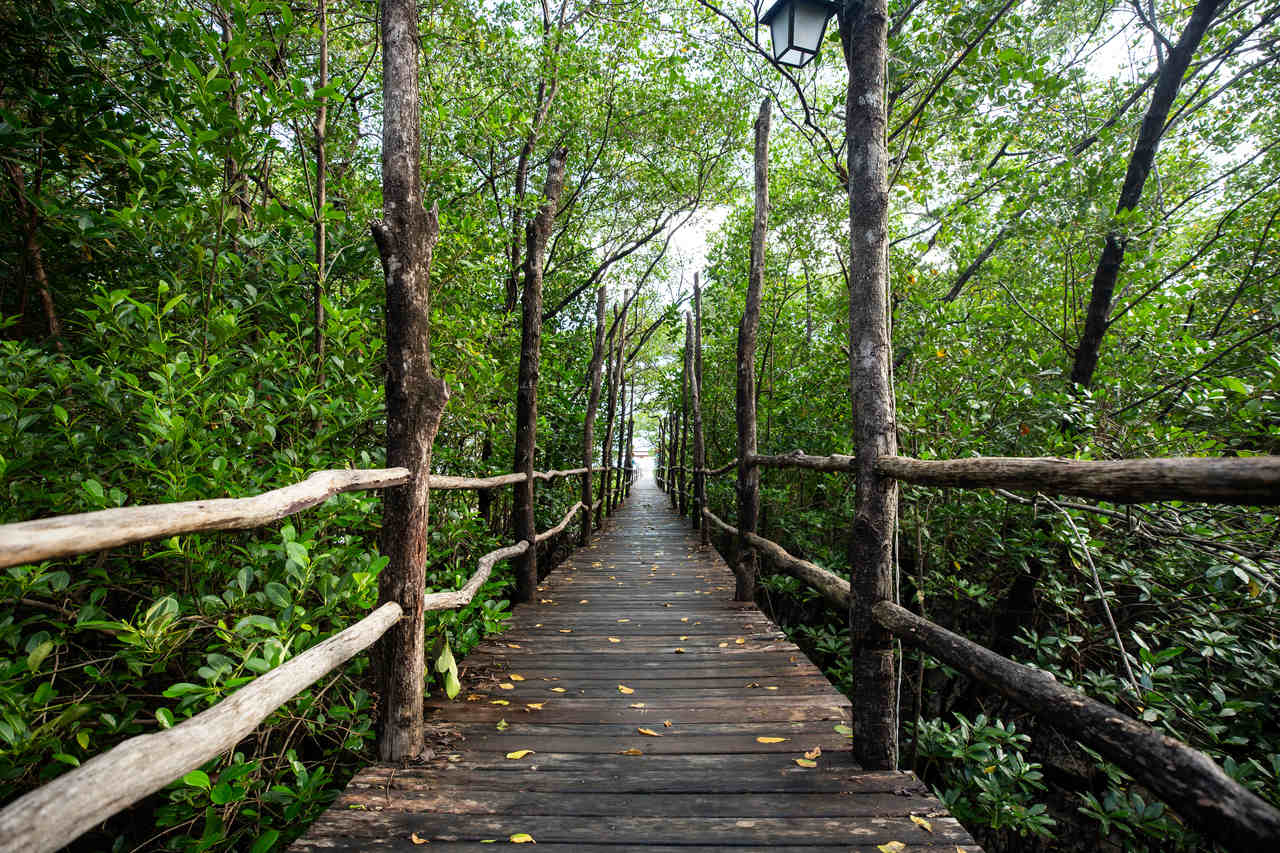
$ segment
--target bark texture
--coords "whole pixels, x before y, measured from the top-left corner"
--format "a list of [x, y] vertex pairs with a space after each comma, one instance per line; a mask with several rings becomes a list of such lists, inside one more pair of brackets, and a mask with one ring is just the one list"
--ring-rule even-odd
[[700, 542], [705, 545], [709, 543], [708, 534], [702, 519], [702, 511], [706, 506], [705, 440], [701, 401], [701, 302], [698, 276], [695, 272], [694, 281], [694, 299], [693, 336], [694, 365], [691, 386], [693, 421], [693, 454], [694, 480], [693, 527], [700, 530]]
[[765, 240], [769, 205], [768, 186], [768, 145], [771, 120], [771, 104], [767, 97], [761, 104], [755, 126], [754, 161], [754, 183], [755, 205], [750, 249], [749, 276], [743, 316], [738, 331], [736, 377], [736, 403], [738, 463], [737, 472], [737, 516], [739, 532], [734, 570], [736, 580], [735, 601], [753, 601], [759, 561], [745, 534], [756, 532], [759, 512], [759, 469], [749, 462], [756, 451], [755, 356], [764, 273]]
[[[1224, 0], [1198, 0], [1180, 38], [1168, 55], [1159, 73], [1150, 103], [1129, 161], [1116, 209], [1117, 217], [1136, 208], [1140, 199], [1171, 109], [1194, 53]], [[1071, 382], [1082, 389], [1090, 387], [1096, 368], [1103, 338], [1108, 328], [1112, 302], [1128, 237], [1118, 229], [1108, 234], [1094, 274], [1085, 324], [1072, 367]]]
[[897, 487], [895, 481], [879, 474], [874, 467], [876, 457], [896, 454], [896, 425], [891, 366], [887, 212], [888, 208], [885, 91], [888, 17], [885, 0], [868, 0], [842, 23], [849, 73], [846, 107], [850, 225], [850, 379], [857, 463], [855, 516], [850, 543], [853, 598], [850, 608], [854, 685], [860, 700], [855, 703], [853, 749], [858, 762], [867, 769], [896, 770], [898, 756], [896, 694], [892, 637], [872, 619], [871, 608], [877, 601], [894, 600], [892, 547], [897, 521]]
[[996, 690], [1062, 732], [1071, 735], [1119, 765], [1207, 835], [1233, 850], [1273, 850], [1280, 847], [1280, 812], [1230, 778], [1208, 756], [1056, 681], [1048, 673], [1018, 664], [885, 600], [874, 606], [875, 618], [905, 641]]
[[594, 460], [594, 436], [595, 420], [599, 406], [605, 341], [606, 291], [603, 285], [597, 288], [596, 301], [596, 323], [592, 355], [588, 371], [589, 398], [584, 423], [583, 462], [588, 472], [582, 476], [581, 493], [581, 502], [584, 508], [578, 546], [584, 547], [588, 544], [591, 533], [591, 509], [593, 505], [592, 488], [592, 464]]
[[534, 597], [538, 579], [536, 553], [536, 526], [534, 516], [534, 464], [536, 448], [537, 405], [542, 327], [542, 288], [545, 251], [563, 187], [567, 149], [561, 148], [553, 152], [549, 161], [542, 206], [526, 229], [526, 251], [523, 270], [521, 351], [518, 375], [514, 472], [527, 474], [527, 479], [515, 486], [513, 492], [513, 516], [516, 540], [530, 542], [530, 548], [522, 555], [516, 574], [515, 602], [528, 602]]
[[405, 617], [381, 639], [373, 656], [379, 685], [380, 759], [388, 762], [416, 758], [423, 746], [422, 693], [424, 663], [423, 616], [432, 446], [449, 393], [444, 381], [433, 374], [430, 356], [430, 263], [439, 232], [437, 213], [424, 209], [420, 177], [417, 0], [383, 0], [381, 23], [383, 50], [383, 127], [382, 150], [383, 219], [372, 226], [383, 267], [386, 291], [387, 407], [387, 465], [409, 469], [412, 479], [406, 486], [386, 490], [380, 548], [390, 561], [379, 576], [379, 603], [398, 602]]
[[[313, 350], [316, 357], [318, 385], [325, 384], [325, 312], [323, 302], [327, 263], [327, 223], [326, 214], [328, 169], [326, 151], [328, 96], [320, 96], [317, 108], [314, 130], [314, 140], [316, 152], [316, 181], [313, 234], [316, 270], [313, 288]], [[327, 0], [318, 0], [317, 11], [319, 21], [318, 68], [317, 89], [324, 89], [328, 84], [328, 25]]]

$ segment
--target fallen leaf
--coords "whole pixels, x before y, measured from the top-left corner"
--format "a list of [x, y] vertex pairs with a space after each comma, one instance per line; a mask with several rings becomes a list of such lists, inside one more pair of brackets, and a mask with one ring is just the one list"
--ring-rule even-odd
[[639, 733], [653, 737], [661, 737], [662, 735], [651, 729], [645, 728], [638, 728], [637, 730]]
[[689, 618], [687, 617], [681, 617], [680, 621], [682, 622], [686, 622], [686, 624], [689, 620]]
[[848, 737], [853, 737], [853, 730], [849, 726], [842, 724], [837, 724], [832, 727], [837, 733], [842, 734]]
[[531, 749], [520, 749], [506, 754], [506, 758], [512, 760], [518, 760], [525, 757], [530, 754], [534, 754], [535, 751]]
[[498, 685], [500, 689], [507, 690], [513, 690], [515, 686], [509, 682], [503, 682]]
[[644, 754], [641, 750], [634, 748], [630, 748], [619, 752], [621, 753], [618, 754], [636, 756]]
[[411, 834], [410, 841], [415, 845], [429, 844], [429, 841], [420, 837], [416, 832]]
[[622, 639], [615, 637], [607, 637], [608, 641], [615, 644], [620, 643]]
[[529, 702], [531, 703], [526, 703], [526, 707], [535, 710], [541, 710], [545, 704], [542, 702]]
[[635, 691], [631, 688], [624, 685], [619, 684], [618, 689], [620, 693], [627, 695], [633, 694]]
[[[756, 742], [764, 744], [774, 744], [786, 742], [789, 738], [768, 736], [761, 736], [756, 738]], [[806, 757], [812, 757], [807, 755], [806, 755]]]
[[519, 844], [528, 843], [536, 843], [532, 836], [527, 833], [514, 833], [509, 838], [509, 842]]
[[728, 644], [727, 642], [721, 642], [718, 644], [718, 648], [725, 648], [729, 645]]
[[687, 641], [690, 637], [686, 635], [683, 635], [679, 637], [681, 641]]
[[518, 644], [512, 643], [508, 643], [507, 646], [509, 648], [515, 649], [519, 649], [522, 647]]
[[578, 603], [583, 604], [585, 604], [589, 603], [589, 599], [583, 599]]
[[524, 681], [525, 679], [523, 675], [512, 673], [508, 675], [510, 680], [516, 682]]
[[559, 629], [560, 634], [561, 633], [566, 634], [572, 633], [572, 629]]
[[906, 849], [906, 845], [902, 842], [898, 841], [890, 841], [877, 846], [877, 849], [885, 853], [901, 853]]
[[540, 603], [548, 604], [553, 603], [554, 599], [545, 598], [544, 599], [540, 599]]
[[748, 683], [744, 686], [747, 688], [760, 688], [760, 684], [757, 682], [753, 681]]
[[670, 728], [673, 725], [671, 720], [664, 720], [663, 723], [664, 727]]
[[621, 618], [616, 621], [619, 623], [626, 623], [630, 622], [630, 619], [626, 618]]
[[645, 703], [640, 702], [636, 703], [631, 703], [629, 707], [639, 709], [646, 708]]
[[505, 706], [510, 704], [508, 700], [502, 699], [493, 699], [495, 700], [490, 700], [490, 704]]
[[804, 758], [797, 758], [793, 760], [798, 766], [806, 768], [816, 768], [817, 765], [816, 761]]
[[765, 690], [773, 691], [777, 691], [779, 688], [776, 686], [766, 686]]
[[674, 653], [677, 654], [684, 654], [686, 649], [678, 647], [674, 649]]
[[597, 567], [602, 567], [602, 562], [597, 561], [592, 563], [592, 567], [599, 568]]
[[554, 687], [550, 688], [552, 692], [563, 693], [567, 692], [565, 688], [561, 687]]
[[503, 731], [509, 728], [509, 724], [504, 719], [500, 719], [500, 720], [496, 725], [496, 729], [499, 731]]
[[815, 759], [821, 756], [822, 752], [820, 747], [816, 747], [811, 750], [805, 752], [804, 757], [811, 760]]
[[472, 693], [467, 695], [466, 701], [471, 702], [479, 701], [485, 698], [485, 695]]
[[910, 820], [915, 824], [923, 829], [924, 831], [932, 833], [933, 831], [931, 823], [927, 820], [916, 815], [909, 815]]
[[741, 645], [745, 644], [746, 640], [745, 639], [740, 637], [735, 640], [735, 644], [740, 645]]

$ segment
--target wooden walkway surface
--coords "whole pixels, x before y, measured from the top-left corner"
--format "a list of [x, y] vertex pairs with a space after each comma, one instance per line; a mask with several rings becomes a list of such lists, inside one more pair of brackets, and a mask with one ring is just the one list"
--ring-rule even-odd
[[374, 764], [357, 775], [334, 805], [290, 848], [297, 851], [438, 849], [483, 851], [528, 835], [544, 853], [642, 849], [648, 851], [753, 850], [978, 851], [970, 837], [910, 773], [861, 771], [851, 760], [847, 737], [833, 727], [849, 723], [849, 703], [755, 606], [732, 602], [733, 577], [714, 549], [703, 549], [651, 480], [645, 478], [591, 546], [577, 551], [544, 582], [538, 603], [518, 607], [508, 631], [477, 649], [464, 662], [463, 691], [453, 703], [442, 699], [429, 706], [429, 751], [422, 762], [405, 767]]

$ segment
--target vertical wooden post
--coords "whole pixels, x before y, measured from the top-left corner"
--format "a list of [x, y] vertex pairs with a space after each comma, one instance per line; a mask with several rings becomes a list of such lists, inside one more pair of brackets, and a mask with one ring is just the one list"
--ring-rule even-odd
[[705, 440], [701, 406], [702, 370], [702, 316], [699, 274], [694, 272], [694, 395], [695, 439], [694, 451], [696, 507], [696, 522], [700, 530], [700, 540], [703, 545], [709, 544], [709, 532], [704, 520], [701, 516], [702, 509], [707, 507], [706, 486], [706, 463]]
[[[313, 349], [317, 364], [317, 384], [323, 388], [325, 381], [325, 312], [323, 302], [326, 280], [327, 256], [327, 220], [326, 216], [328, 167], [326, 157], [328, 98], [322, 95], [318, 100], [314, 130], [314, 142], [316, 149], [316, 182], [313, 230], [316, 270], [313, 288]], [[317, 11], [319, 21], [318, 68], [317, 88], [322, 90], [328, 86], [328, 23], [327, 0], [318, 0]]]
[[616, 306], [614, 320], [608, 338], [607, 398], [606, 407], [605, 432], [601, 453], [602, 477], [600, 496], [600, 506], [596, 516], [596, 527], [601, 528], [607, 509], [607, 498], [611, 481], [611, 452], [614, 420], [617, 394], [615, 362], [616, 347], [615, 342], [615, 335], [620, 336], [622, 332], [620, 322], [626, 322]]
[[857, 460], [855, 513], [849, 554], [852, 570], [850, 619], [854, 685], [859, 699], [854, 708], [853, 750], [859, 763], [868, 770], [897, 769], [898, 739], [895, 668], [891, 635], [872, 618], [871, 607], [883, 600], [895, 600], [893, 542], [897, 521], [897, 481], [876, 474], [876, 458], [897, 453], [895, 403], [892, 385], [887, 215], [888, 211], [885, 86], [888, 17], [886, 0], [868, 0], [841, 24], [849, 73], [846, 106], [850, 223], [849, 342], [851, 395]]
[[655, 480], [660, 488], [665, 488], [664, 476], [665, 454], [664, 449], [666, 422], [665, 416], [659, 418], [657, 443], [654, 449], [654, 464]]
[[635, 388], [635, 383], [633, 379], [630, 391], [630, 401], [628, 409], [626, 448], [624, 456], [624, 465], [628, 466], [624, 472], [624, 487], [622, 496], [624, 500], [629, 497], [632, 480], [634, 475], [633, 456], [634, 422]]
[[737, 351], [736, 409], [737, 429], [737, 519], [739, 532], [734, 570], [736, 578], [735, 601], [753, 601], [758, 570], [758, 557], [745, 535], [756, 532], [759, 512], [759, 470], [751, 458], [757, 451], [754, 365], [765, 260], [765, 239], [769, 201], [768, 194], [768, 141], [771, 118], [770, 100], [766, 98], [761, 105], [755, 125], [754, 169], [755, 207], [750, 250], [749, 277], [743, 316], [739, 329]]
[[670, 458], [669, 465], [669, 486], [668, 490], [672, 508], [678, 508], [679, 476], [679, 438], [682, 428], [679, 408], [673, 405], [672, 410], [672, 431], [669, 437]]
[[527, 602], [534, 597], [538, 579], [536, 555], [536, 525], [534, 515], [534, 469], [536, 442], [537, 408], [542, 322], [542, 287], [545, 247], [550, 234], [563, 184], [567, 150], [562, 147], [553, 152], [549, 161], [543, 203], [535, 217], [526, 227], [526, 253], [523, 268], [521, 352], [518, 377], [514, 471], [526, 474], [526, 479], [513, 487], [513, 516], [516, 540], [529, 542], [529, 547], [517, 562], [514, 601]]
[[620, 338], [620, 345], [618, 354], [619, 364], [618, 392], [619, 396], [616, 448], [616, 455], [611, 447], [610, 451], [616, 469], [611, 488], [608, 493], [609, 513], [613, 514], [621, 500], [622, 483], [624, 478], [622, 455], [625, 442], [625, 429], [627, 405], [627, 378], [624, 361], [626, 335]]
[[383, 218], [371, 227], [382, 262], [386, 294], [386, 353], [387, 465], [407, 467], [412, 473], [410, 484], [385, 490], [380, 549], [390, 560], [379, 576], [379, 603], [398, 601], [405, 616], [380, 639], [373, 655], [379, 694], [379, 757], [386, 762], [415, 758], [423, 748], [424, 604], [429, 508], [429, 478], [433, 443], [449, 393], [444, 381], [433, 374], [430, 355], [429, 269], [439, 229], [436, 210], [427, 211], [423, 204], [420, 171], [417, 0], [383, 0], [381, 23], [383, 50], [383, 126], [381, 164], [383, 189]]
[[689, 485], [692, 480], [689, 476], [688, 451], [690, 423], [689, 404], [689, 393], [690, 375], [692, 371], [692, 337], [690, 325], [686, 322], [686, 337], [683, 355], [681, 394], [681, 424], [679, 458], [681, 469], [679, 480], [679, 512], [683, 516], [689, 512]]
[[588, 470], [582, 477], [581, 488], [581, 501], [583, 505], [581, 530], [579, 536], [579, 545], [585, 547], [589, 542], [591, 531], [591, 508], [593, 504], [592, 485], [594, 454], [594, 423], [598, 409], [601, 390], [601, 371], [604, 353], [605, 318], [606, 312], [606, 288], [602, 285], [597, 288], [596, 301], [596, 324], [592, 355], [588, 371], [589, 400], [584, 423], [583, 464]]

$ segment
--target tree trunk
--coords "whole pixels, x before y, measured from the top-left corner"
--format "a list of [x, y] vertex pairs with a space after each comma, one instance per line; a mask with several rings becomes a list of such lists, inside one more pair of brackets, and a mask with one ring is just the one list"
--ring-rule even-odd
[[701, 531], [700, 540], [702, 544], [709, 544], [708, 532], [702, 517], [702, 510], [707, 507], [706, 496], [706, 462], [704, 428], [701, 404], [702, 366], [701, 351], [702, 343], [701, 308], [701, 298], [698, 272], [694, 273], [694, 326], [693, 339], [694, 361], [693, 380], [691, 384], [694, 425], [694, 447], [693, 451], [694, 487], [693, 526]]
[[40, 212], [38, 206], [27, 195], [25, 178], [20, 166], [15, 161], [8, 161], [5, 165], [12, 184], [17, 209], [22, 218], [23, 244], [26, 265], [35, 284], [49, 336], [58, 352], [63, 349], [61, 324], [55, 309], [43, 256], [42, 246], [39, 239]]
[[878, 456], [896, 454], [895, 402], [892, 388], [887, 220], [888, 193], [884, 95], [888, 14], [885, 0], [867, 0], [858, 12], [845, 20], [842, 27], [849, 77], [846, 106], [850, 224], [850, 378], [856, 454], [856, 507], [850, 546], [853, 597], [850, 612], [854, 684], [859, 701], [855, 703], [853, 749], [858, 762], [868, 770], [896, 769], [898, 757], [896, 693], [892, 636], [872, 618], [871, 607], [881, 600], [895, 601], [893, 581], [893, 544], [897, 520], [897, 482], [877, 473], [874, 462]]
[[611, 462], [615, 468], [615, 473], [612, 479], [611, 487], [607, 494], [609, 515], [615, 511], [620, 500], [621, 485], [623, 477], [622, 466], [622, 457], [625, 440], [625, 429], [627, 405], [627, 379], [623, 357], [625, 350], [625, 335], [618, 352], [618, 387], [619, 401], [616, 432], [616, 453], [613, 447], [610, 448]]
[[[316, 267], [313, 291], [313, 348], [317, 365], [317, 384], [322, 387], [325, 383], [325, 312], [323, 302], [325, 286], [327, 259], [327, 222], [325, 211], [327, 200], [327, 169], [326, 148], [328, 97], [323, 95], [318, 100], [315, 125], [316, 169], [316, 190], [314, 212], [314, 244]], [[319, 34], [319, 63], [317, 89], [324, 89], [328, 84], [328, 29], [327, 0], [318, 0]]]
[[691, 329], [686, 314], [686, 332], [683, 359], [681, 393], [681, 426], [679, 456], [679, 463], [681, 467], [679, 479], [679, 496], [678, 503], [681, 516], [687, 515], [689, 511], [689, 488], [690, 480], [688, 466], [688, 452], [690, 417], [689, 394], [690, 377], [692, 372], [692, 340]]
[[737, 470], [737, 553], [733, 571], [736, 578], [735, 601], [753, 601], [760, 560], [746, 535], [756, 532], [759, 512], [759, 470], [750, 460], [756, 452], [755, 357], [765, 262], [765, 240], [769, 202], [768, 189], [768, 146], [771, 118], [770, 100], [766, 98], [761, 104], [755, 127], [754, 160], [755, 207], [750, 250], [749, 277], [743, 316], [738, 330], [736, 398], [738, 463]]
[[386, 292], [386, 351], [387, 466], [408, 468], [413, 478], [408, 485], [386, 490], [380, 548], [390, 560], [379, 576], [379, 603], [399, 602], [405, 617], [379, 641], [374, 661], [378, 676], [380, 729], [379, 756], [384, 762], [414, 759], [423, 748], [422, 697], [423, 684], [425, 564], [428, 550], [429, 478], [433, 442], [449, 395], [445, 382], [431, 372], [429, 278], [432, 253], [440, 231], [436, 209], [424, 210], [420, 178], [417, 0], [383, 0], [381, 24], [383, 51], [383, 127], [382, 150], [383, 219], [371, 228], [383, 264]]
[[[1139, 202], [1172, 106], [1192, 58], [1223, 0], [1198, 0], [1181, 36], [1160, 70], [1152, 98], [1130, 158], [1116, 209], [1117, 218], [1134, 209]], [[1108, 235], [1094, 275], [1084, 329], [1076, 352], [1070, 380], [1078, 388], [1088, 388], [1091, 384], [1098, 361], [1103, 338], [1108, 328], [1113, 297], [1128, 237], [1116, 227]]]
[[589, 399], [584, 423], [583, 464], [589, 470], [582, 476], [581, 501], [584, 507], [579, 542], [580, 547], [585, 547], [589, 541], [591, 532], [592, 484], [592, 467], [594, 459], [594, 423], [598, 410], [601, 388], [601, 373], [605, 340], [606, 291], [603, 285], [597, 288], [596, 308], [596, 323], [592, 354], [588, 371]]
[[626, 450], [624, 456], [624, 462], [622, 499], [624, 500], [629, 497], [632, 479], [634, 473], [632, 469], [633, 455], [634, 425], [635, 385], [633, 380], [630, 391], [630, 401], [628, 407]]
[[619, 314], [615, 313], [612, 334], [608, 336], [607, 391], [605, 434], [602, 444], [601, 465], [602, 463], [600, 505], [596, 515], [596, 528], [602, 527], [606, 509], [608, 492], [610, 485], [611, 446], [617, 394], [615, 364], [615, 357], [617, 350], [614, 335], [621, 335], [622, 330], [619, 325]]
[[545, 249], [554, 220], [563, 184], [567, 150], [562, 147], [553, 152], [549, 161], [543, 204], [526, 229], [526, 250], [523, 269], [521, 350], [518, 377], [514, 472], [526, 474], [526, 480], [513, 486], [513, 516], [516, 541], [528, 541], [529, 547], [517, 562], [514, 601], [527, 602], [533, 599], [538, 581], [533, 476], [536, 446], [537, 405], [542, 327], [542, 286]]

